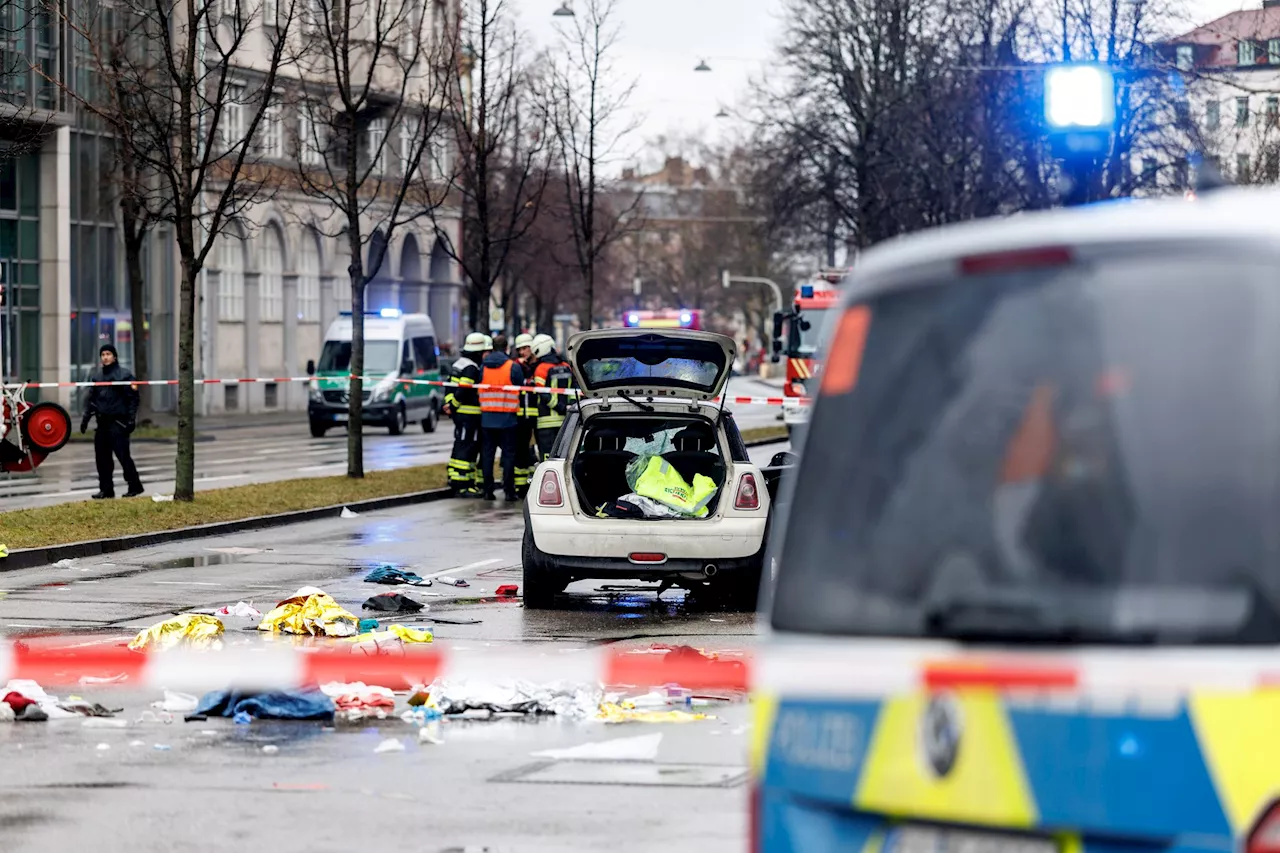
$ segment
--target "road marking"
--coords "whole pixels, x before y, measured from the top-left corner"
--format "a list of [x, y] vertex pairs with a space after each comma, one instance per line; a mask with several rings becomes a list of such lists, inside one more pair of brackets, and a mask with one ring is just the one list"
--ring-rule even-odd
[[459, 567], [447, 569], [434, 573], [423, 576], [426, 579], [433, 579], [445, 575], [458, 574], [487, 566], [496, 563], [502, 562], [501, 558], [487, 559], [489, 560], [480, 561]]
[[175, 581], [155, 581], [154, 583], [158, 585], [184, 585], [207, 586], [223, 586], [219, 583], [207, 582]]
[[13, 628], [24, 628], [28, 629], [33, 628], [52, 628], [52, 625], [19, 623], [7, 623], [4, 627]]

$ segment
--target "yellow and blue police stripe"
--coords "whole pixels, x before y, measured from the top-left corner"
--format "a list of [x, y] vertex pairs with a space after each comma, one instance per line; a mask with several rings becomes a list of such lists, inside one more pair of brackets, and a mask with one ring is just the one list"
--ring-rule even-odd
[[878, 853], [889, 825], [904, 820], [950, 823], [1032, 833], [1056, 839], [1061, 853], [1096, 853], [1147, 848], [1232, 852], [1261, 812], [1280, 792], [1280, 690], [1198, 693], [1180, 701], [1091, 703], [1083, 697], [1017, 698], [988, 689], [969, 689], [950, 694], [958, 723], [954, 759], [947, 772], [938, 773], [925, 757], [921, 731], [930, 695], [922, 692], [878, 700], [790, 700], [758, 695], [754, 770], [761, 787], [761, 850], [767, 852], [850, 850]]

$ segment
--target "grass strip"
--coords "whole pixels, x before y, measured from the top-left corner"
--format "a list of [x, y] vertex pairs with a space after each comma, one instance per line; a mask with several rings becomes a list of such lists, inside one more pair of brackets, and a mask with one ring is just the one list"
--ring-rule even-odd
[[340, 476], [286, 480], [197, 492], [194, 503], [153, 502], [148, 495], [128, 500], [83, 501], [0, 513], [0, 542], [12, 549], [40, 547], [147, 533], [356, 502], [362, 500], [414, 493], [446, 486], [446, 465], [439, 464], [368, 473], [359, 481]]
[[781, 441], [785, 440], [789, 437], [785, 426], [767, 426], [763, 427], [750, 428], [741, 430], [741, 434], [745, 442], [750, 443], [767, 441], [773, 439]]
[[[176, 441], [178, 432], [176, 427], [147, 426], [138, 426], [131, 435], [131, 439], [135, 441], [144, 440], [153, 440]], [[73, 442], [80, 443], [92, 443], [94, 439], [94, 431], [91, 430], [83, 434], [75, 430], [69, 439]]]

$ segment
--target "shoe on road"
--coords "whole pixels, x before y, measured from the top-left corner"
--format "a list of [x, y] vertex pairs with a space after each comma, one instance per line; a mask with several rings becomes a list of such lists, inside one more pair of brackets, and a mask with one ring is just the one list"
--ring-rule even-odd
[[140, 496], [144, 493], [144, 489], [140, 488], [135, 490], [132, 489], [126, 492], [124, 496], [126, 498], [131, 498]]
[[91, 496], [93, 500], [113, 499], [116, 496], [112, 493], [105, 493], [100, 491], [100, 492], [95, 493]]
[[496, 501], [496, 493], [486, 493], [482, 496], [482, 500], [489, 501]]

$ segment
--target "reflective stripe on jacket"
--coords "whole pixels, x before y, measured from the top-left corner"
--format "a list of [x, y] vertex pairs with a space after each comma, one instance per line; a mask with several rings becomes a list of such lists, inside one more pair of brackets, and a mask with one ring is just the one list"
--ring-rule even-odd
[[[480, 390], [480, 409], [485, 412], [518, 414], [520, 406], [518, 392], [506, 390], [498, 387], [492, 387]], [[512, 382], [512, 369], [514, 361], [508, 360], [497, 367], [486, 366], [482, 373], [481, 384], [490, 386], [510, 386]]]

